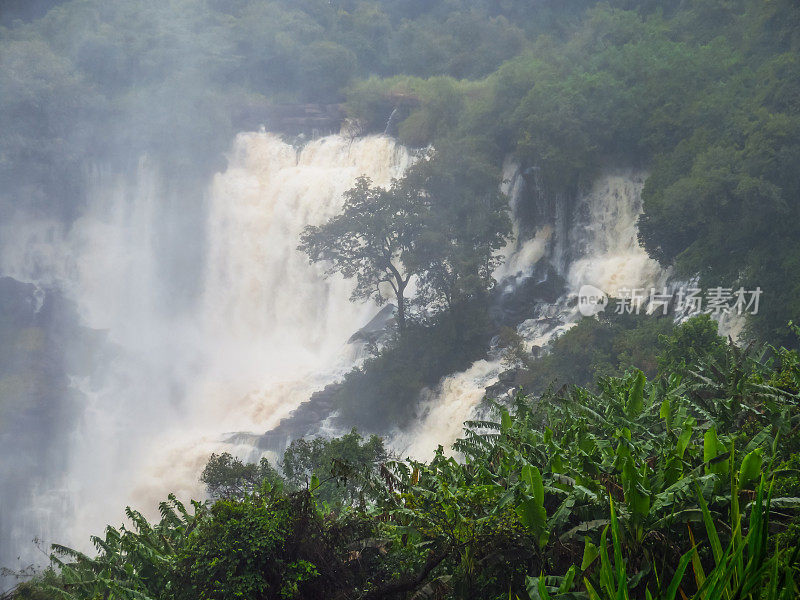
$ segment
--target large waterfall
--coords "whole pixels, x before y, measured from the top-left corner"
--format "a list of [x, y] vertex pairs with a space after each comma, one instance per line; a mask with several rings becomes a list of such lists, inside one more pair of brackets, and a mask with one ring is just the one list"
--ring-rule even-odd
[[[265, 432], [316, 390], [345, 372], [358, 360], [358, 349], [345, 342], [377, 312], [375, 305], [350, 302], [351, 283], [340, 278], [324, 279], [320, 268], [296, 250], [303, 226], [321, 223], [341, 209], [342, 195], [363, 174], [380, 186], [401, 175], [411, 160], [409, 153], [390, 138], [378, 135], [353, 140], [331, 135], [295, 148], [271, 133], [243, 133], [236, 138], [226, 171], [215, 176], [204, 203], [188, 204], [163, 171], [144, 157], [134, 177], [120, 177], [98, 167], [87, 174], [90, 192], [84, 214], [69, 226], [24, 215], [3, 225], [0, 274], [35, 283], [40, 290], [61, 290], [76, 304], [84, 326], [104, 332], [106, 349], [88, 373], [73, 376], [70, 383], [82, 399], [77, 428], [68, 438], [64, 470], [46, 473], [37, 484], [13, 493], [26, 495], [11, 502], [0, 490], [0, 507], [27, 507], [1, 521], [14, 523], [14, 529], [0, 532], [0, 566], [17, 567], [44, 559], [30, 543], [35, 538], [86, 547], [89, 533], [99, 533], [106, 523], [121, 523], [126, 503], [151, 513], [171, 490], [186, 498], [203, 496], [198, 476], [211, 451], [250, 452], [252, 446], [227, 443], [229, 432]], [[186, 265], [200, 273], [199, 293], [179, 312], [164, 308], [190, 285], [179, 269], [164, 269], [164, 257], [184, 253], [186, 245], [202, 246], [202, 265]], [[196, 218], [205, 213], [205, 225], [192, 230], [181, 225]]]
[[[80, 546], [106, 523], [119, 523], [126, 503], [151, 513], [169, 491], [186, 498], [204, 494], [198, 476], [211, 452], [228, 451], [248, 459], [260, 453], [248, 438], [268, 431], [317, 390], [338, 378], [360, 360], [359, 347], [346, 341], [378, 312], [374, 304], [350, 302], [351, 283], [339, 277], [327, 279], [296, 248], [304, 226], [321, 223], [341, 209], [342, 195], [361, 174], [382, 186], [401, 175], [413, 159], [407, 150], [385, 135], [351, 139], [331, 135], [295, 148], [271, 133], [240, 133], [233, 146], [226, 170], [215, 176], [203, 201], [191, 206], [169, 182], [169, 175], [144, 158], [134, 178], [122, 178], [99, 167], [88, 173], [90, 193], [84, 214], [69, 226], [24, 216], [3, 226], [0, 274], [36, 284], [42, 293], [58, 288], [75, 303], [85, 326], [103, 332], [105, 349], [86, 372], [72, 375], [71, 386], [82, 398], [77, 425], [64, 449], [66, 468], [41, 478], [16, 505], [28, 507], [13, 517], [19, 525], [0, 536], [0, 558], [10, 567], [9, 547], [26, 563], [36, 560], [29, 542], [33, 537]], [[568, 297], [586, 282], [612, 293], [622, 286], [641, 287], [658, 284], [666, 276], [636, 243], [636, 219], [641, 209], [642, 173], [618, 172], [600, 178], [592, 190], [572, 203], [555, 201], [533, 231], [523, 232], [516, 218], [515, 237], [504, 250], [505, 260], [495, 274], [511, 294], [517, 283], [551, 269], [566, 281], [568, 294], [554, 304], [540, 306], [517, 328], [529, 346], [542, 346], [573, 325], [578, 315]], [[475, 413], [486, 387], [496, 382], [503, 365], [492, 353], [463, 372], [448, 376], [425, 396], [417, 425], [389, 440], [397, 451], [425, 459], [438, 444], [449, 445], [461, 432], [461, 423]], [[506, 164], [505, 183], [515, 215], [523, 199], [525, 180], [517, 166]], [[164, 255], [181, 254], [204, 258], [188, 267], [197, 273], [196, 293], [180, 268], [164, 268]], [[181, 312], [164, 308], [174, 296], [190, 296]], [[202, 227], [181, 227], [202, 214]], [[186, 245], [202, 251], [186, 253]]]
[[360, 348], [346, 341], [378, 311], [372, 303], [351, 303], [352, 283], [338, 276], [325, 280], [320, 265], [313, 265], [296, 249], [303, 227], [324, 222], [341, 208], [343, 194], [360, 175], [367, 175], [376, 185], [387, 185], [402, 173], [411, 161], [408, 152], [388, 137], [372, 137], [350, 140], [336, 135], [315, 140], [297, 150], [270, 133], [245, 133], [237, 138], [228, 169], [213, 180], [208, 218], [206, 277], [197, 317], [202, 371], [188, 387], [188, 415], [177, 427], [168, 429], [141, 459], [135, 497], [150, 507], [168, 490], [180, 485], [185, 496], [203, 496], [198, 474], [212, 451], [226, 450], [246, 458], [257, 458], [252, 444], [224, 443], [230, 433], [252, 432], [257, 435], [269, 430], [314, 392], [344, 374], [358, 361]]

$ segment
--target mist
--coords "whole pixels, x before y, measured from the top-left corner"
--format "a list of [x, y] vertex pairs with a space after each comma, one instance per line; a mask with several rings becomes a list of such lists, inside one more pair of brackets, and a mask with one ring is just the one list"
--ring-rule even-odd
[[[654, 380], [665, 375], [665, 340], [693, 315], [673, 301], [661, 315], [645, 297], [680, 294], [684, 288], [768, 290], [761, 313], [717, 312], [709, 328], [738, 342], [796, 346], [790, 318], [796, 318], [798, 181], [789, 167], [797, 157], [794, 81], [799, 37], [777, 16], [788, 7], [766, 7], [744, 0], [714, 9], [709, 3], [541, 2], [338, 0], [82, 0], [0, 1], [0, 569], [0, 592], [48, 567], [52, 542], [94, 553], [89, 536], [125, 522], [128, 505], [157, 520], [159, 503], [172, 493], [183, 502], [213, 500], [200, 476], [211, 455], [226, 452], [248, 464], [264, 459], [279, 470], [293, 439], [336, 439], [352, 430], [380, 435], [391, 457], [428, 461], [438, 450], [463, 462], [465, 422], [481, 422], [524, 396], [539, 397], [636, 371]], [[387, 278], [376, 280], [366, 293], [353, 273], [300, 248], [301, 237], [342, 215], [360, 176], [387, 193], [419, 193], [431, 206], [417, 246], [388, 257], [406, 260], [410, 327], [402, 331]], [[586, 285], [603, 293], [607, 311], [587, 316], [578, 303]], [[641, 289], [645, 299], [615, 313], [612, 302]]]

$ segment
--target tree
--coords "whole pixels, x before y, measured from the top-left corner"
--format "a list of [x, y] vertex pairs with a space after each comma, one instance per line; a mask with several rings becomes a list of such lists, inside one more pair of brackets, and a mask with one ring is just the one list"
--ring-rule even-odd
[[657, 357], [661, 373], [676, 373], [685, 375], [690, 367], [702, 359], [708, 358], [719, 361], [724, 358], [726, 349], [726, 342], [724, 338], [718, 335], [718, 324], [708, 314], [702, 314], [693, 317], [675, 327], [672, 333], [660, 336], [659, 340], [662, 350]]
[[407, 268], [409, 255], [414, 251], [422, 226], [422, 197], [418, 194], [406, 194], [395, 179], [389, 189], [371, 186], [371, 179], [362, 176], [357, 180], [356, 185], [345, 193], [345, 201], [342, 213], [320, 226], [307, 226], [301, 237], [300, 249], [308, 255], [311, 262], [322, 261], [330, 262], [326, 274], [340, 273], [349, 278], [355, 278], [356, 284], [351, 300], [372, 298], [380, 304], [386, 301], [385, 286], [390, 286], [397, 304], [397, 323], [401, 334], [405, 328], [406, 318], [405, 290], [413, 273]]
[[412, 257], [417, 275], [418, 303], [429, 313], [435, 313], [442, 309], [452, 311], [482, 297], [495, 284], [492, 274], [501, 259], [496, 252], [502, 248], [511, 232], [511, 222], [508, 215], [508, 199], [500, 190], [500, 176], [490, 159], [482, 152], [483, 142], [477, 139], [460, 139], [456, 142], [443, 143], [441, 149], [412, 166], [400, 184], [406, 195], [421, 194], [425, 197], [427, 210], [424, 226]]
[[365, 480], [378, 471], [379, 465], [387, 460], [388, 454], [380, 437], [372, 435], [366, 440], [353, 428], [348, 434], [330, 439], [318, 437], [311, 439], [299, 439], [292, 441], [284, 453], [282, 464], [282, 471], [290, 488], [301, 489], [307, 487], [315, 474], [324, 484], [314, 493], [321, 499], [329, 503], [351, 501], [358, 498]]
[[343, 212], [321, 226], [309, 226], [302, 232], [300, 248], [313, 261], [330, 261], [326, 276], [337, 272], [357, 280], [352, 299], [373, 298], [380, 303], [386, 300], [384, 289], [389, 285], [397, 303], [397, 320], [401, 335], [406, 328], [407, 302], [405, 291], [412, 277], [417, 276], [418, 307], [430, 314], [453, 307], [490, 289], [494, 282], [491, 274], [498, 261], [497, 250], [502, 247], [511, 229], [506, 198], [499, 190], [500, 178], [490, 163], [482, 159], [472, 143], [466, 142], [456, 152], [454, 147], [424, 157], [411, 167], [402, 179], [394, 180], [389, 188], [372, 187], [369, 178], [361, 177], [346, 194]]
[[256, 491], [264, 482], [275, 483], [281, 479], [279, 475], [266, 458], [261, 458], [259, 463], [246, 463], [226, 452], [221, 454], [212, 454], [201, 475], [200, 481], [206, 484], [209, 495], [213, 498], [241, 498]]

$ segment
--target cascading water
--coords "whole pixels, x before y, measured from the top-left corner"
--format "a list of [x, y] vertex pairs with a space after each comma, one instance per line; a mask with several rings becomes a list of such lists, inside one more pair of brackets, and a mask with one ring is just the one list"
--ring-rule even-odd
[[[14, 515], [22, 525], [3, 541], [21, 556], [19, 563], [1, 565], [15, 568], [36, 560], [31, 537], [86, 547], [89, 533], [98, 533], [106, 523], [119, 523], [126, 503], [151, 513], [170, 490], [184, 497], [203, 495], [198, 476], [211, 451], [254, 452], [250, 444], [225, 443], [229, 431], [265, 432], [312, 393], [353, 366], [359, 354], [346, 340], [378, 311], [374, 305], [350, 302], [352, 283], [336, 277], [328, 279], [296, 249], [303, 226], [322, 223], [341, 208], [343, 194], [361, 174], [382, 186], [401, 175], [411, 160], [409, 153], [388, 137], [374, 136], [351, 140], [338, 136], [321, 137], [298, 149], [265, 132], [238, 135], [226, 171], [214, 177], [207, 207], [181, 205], [178, 191], [168, 192], [168, 175], [144, 159], [133, 181], [97, 169], [89, 174], [91, 192], [84, 214], [71, 225], [36, 221], [27, 214], [3, 227], [0, 273], [47, 288], [59, 288], [76, 303], [85, 326], [106, 331], [107, 357], [95, 363], [90, 374], [72, 378], [72, 385], [84, 398], [77, 428], [67, 445], [67, 469], [46, 479], [44, 487], [27, 490], [25, 514]], [[205, 247], [201, 293], [179, 316], [163, 307], [164, 299], [180, 293], [185, 283], [163, 267], [164, 254], [181, 253], [185, 245], [199, 243], [190, 236], [175, 237], [176, 219], [196, 219], [196, 215], [180, 215], [177, 205], [206, 213], [205, 231], [194, 231]]]
[[[592, 285], [613, 296], [621, 289], [660, 287], [664, 285], [668, 274], [638, 245], [636, 221], [641, 211], [641, 192], [645, 178], [644, 174], [632, 171], [606, 174], [598, 179], [592, 189], [573, 205], [566, 243], [563, 237], [566, 206], [555, 207], [552, 221], [542, 225], [526, 240], [512, 240], [504, 251], [504, 263], [493, 273], [503, 288], [512, 289], [522, 280], [533, 275], [542, 260], [566, 281], [566, 293], [556, 303], [530, 307], [535, 315], [516, 326], [528, 349], [542, 347], [573, 326], [580, 316], [573, 300], [582, 285]], [[446, 376], [434, 390], [428, 390], [423, 400], [418, 424], [410, 430], [396, 435], [392, 443], [402, 454], [423, 460], [428, 460], [439, 444], [447, 448], [461, 435], [463, 422], [474, 417], [488, 387], [497, 382], [503, 367], [502, 358], [495, 352], [489, 358], [477, 361], [466, 371]], [[524, 186], [523, 176], [514, 165], [507, 162], [504, 179], [512, 210], [516, 214]], [[566, 258], [564, 246], [568, 248], [570, 258]]]
[[[296, 249], [302, 229], [309, 224], [320, 224], [339, 212], [343, 195], [359, 175], [368, 175], [376, 185], [388, 185], [392, 178], [399, 177], [411, 161], [407, 152], [388, 137], [372, 137], [350, 141], [336, 136], [313, 141], [298, 151], [269, 134], [240, 134], [229, 169], [215, 179], [209, 218], [209, 250], [202, 312], [206, 338], [214, 341], [209, 358], [210, 371], [204, 378], [205, 386], [226, 386], [228, 396], [239, 398], [274, 381], [329, 381], [331, 368], [348, 369], [354, 360], [343, 343], [378, 311], [373, 304], [351, 302], [352, 283], [338, 276], [324, 280], [321, 265], [309, 265], [307, 257]], [[265, 405], [265, 398], [254, 398], [253, 410], [229, 416], [230, 427], [241, 429], [241, 418], [263, 430], [296, 405], [275, 394], [272, 405]], [[218, 423], [220, 406], [230, 409], [209, 389], [213, 420]]]
[[[302, 229], [309, 224], [321, 224], [340, 210], [343, 194], [360, 175], [367, 175], [376, 185], [386, 185], [406, 169], [411, 159], [406, 150], [387, 137], [369, 137], [351, 141], [335, 135], [311, 142], [299, 150], [280, 141], [279, 137], [261, 132], [239, 135], [227, 171], [214, 179], [209, 215], [207, 272], [200, 310], [205, 369], [189, 392], [193, 400], [191, 417], [178, 435], [168, 430], [158, 448], [144, 458], [137, 494], [143, 504], [152, 504], [167, 486], [183, 483], [188, 496], [203, 494], [197, 475], [211, 452], [224, 449], [245, 458], [256, 458], [259, 452], [240, 432], [267, 432], [313, 393], [351, 369], [359, 357], [359, 347], [346, 343], [350, 336], [378, 311], [372, 303], [351, 303], [352, 283], [338, 276], [324, 280], [322, 266], [309, 264], [307, 257], [296, 249]], [[230, 445], [222, 445], [225, 432], [238, 433]]]
[[[98, 169], [90, 174], [92, 192], [84, 215], [71, 226], [20, 219], [3, 230], [2, 273], [46, 287], [57, 287], [76, 302], [86, 326], [104, 331], [111, 351], [88, 375], [72, 377], [72, 385], [84, 398], [80, 422], [69, 443], [67, 469], [31, 493], [12, 540], [17, 552], [34, 536], [79, 546], [106, 523], [119, 523], [125, 503], [151, 512], [170, 490], [185, 498], [203, 495], [198, 476], [211, 451], [229, 451], [243, 458], [256, 458], [260, 452], [245, 433], [260, 434], [270, 429], [314, 392], [340, 377], [359, 360], [359, 347], [346, 341], [378, 311], [374, 305], [350, 302], [352, 284], [339, 277], [324, 279], [320, 265], [312, 265], [296, 249], [303, 226], [322, 223], [341, 208], [342, 195], [362, 173], [381, 186], [402, 174], [412, 160], [408, 152], [389, 137], [376, 136], [352, 140], [332, 135], [296, 148], [263, 131], [238, 135], [226, 171], [215, 177], [208, 194], [204, 229], [194, 233], [203, 240], [201, 292], [181, 315], [163, 309], [164, 299], [179, 292], [174, 272], [163, 268], [162, 255], [194, 240], [174, 238], [177, 198], [163, 182], [168, 176], [144, 159], [133, 182]], [[504, 249], [504, 262], [494, 274], [505, 290], [552, 269], [566, 282], [568, 294], [554, 304], [538, 306], [517, 328], [529, 347], [543, 346], [573, 325], [578, 314], [567, 298], [586, 282], [612, 293], [622, 287], [658, 285], [666, 276], [636, 243], [636, 225], [644, 176], [638, 173], [616, 173], [600, 178], [593, 189], [573, 205], [548, 199], [538, 230], [523, 232], [515, 218], [516, 239]], [[395, 449], [426, 459], [438, 444], [449, 446], [503, 369], [499, 356], [491, 354], [462, 373], [450, 375], [426, 395], [418, 425], [390, 440]], [[505, 168], [506, 189], [516, 215], [525, 184], [519, 169], [509, 161]]]
[[591, 191], [580, 199], [575, 210], [576, 215], [569, 236], [569, 244], [575, 258], [568, 265], [565, 275], [570, 291], [575, 294], [583, 284], [592, 285], [613, 296], [622, 289], [662, 287], [667, 276], [655, 260], [651, 259], [638, 242], [637, 220], [642, 210], [641, 193], [646, 177], [643, 173], [630, 171], [605, 175], [596, 182]]

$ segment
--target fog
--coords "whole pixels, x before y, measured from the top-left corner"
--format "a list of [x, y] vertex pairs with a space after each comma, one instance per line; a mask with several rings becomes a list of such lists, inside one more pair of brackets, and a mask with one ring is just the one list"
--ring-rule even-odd
[[[736, 54], [740, 69], [719, 66], [730, 52], [711, 25], [692, 31], [677, 2], [656, 11], [645, 1], [637, 14], [625, 3], [539, 2], [340, 0], [68, 0], [0, 0], [0, 568], [0, 591], [47, 565], [52, 541], [92, 551], [89, 535], [123, 521], [126, 504], [151, 517], [169, 492], [185, 500], [206, 497], [199, 475], [212, 452], [228, 451], [246, 461], [266, 457], [275, 465], [291, 437], [340, 434], [355, 425], [372, 424], [395, 453], [424, 460], [462, 435], [464, 421], [485, 415], [487, 392], [508, 398], [526, 367], [510, 367], [501, 334], [511, 332], [528, 358], [539, 356], [582, 320], [575, 299], [582, 285], [596, 286], [610, 297], [629, 289], [666, 289], [710, 274], [731, 288], [775, 275], [774, 293], [790, 296], [793, 261], [759, 271], [762, 259], [794, 237], [790, 177], [756, 153], [780, 143], [769, 136], [785, 123], [751, 126], [768, 132], [747, 143], [728, 140], [726, 126], [709, 153], [692, 133], [706, 127], [709, 92], [733, 122], [743, 110], [764, 118], [793, 104], [791, 90], [744, 97], [736, 73], [760, 70], [760, 56], [793, 47], [790, 33]], [[435, 316], [416, 305], [414, 316], [432, 339], [433, 366], [408, 362], [406, 373], [376, 374], [409, 396], [399, 409], [371, 388], [350, 398], [350, 420], [342, 418], [331, 386], [368, 361], [389, 337], [353, 336], [379, 313], [380, 305], [353, 295], [354, 284], [297, 249], [304, 227], [323, 224], [342, 210], [345, 193], [362, 174], [384, 188], [438, 148], [447, 148], [465, 164], [468, 180], [502, 189], [514, 227], [477, 305], [476, 336], [462, 343], [463, 322], [440, 334]], [[731, 315], [722, 332], [788, 332], [778, 297], [763, 319], [747, 330], [743, 318]], [[766, 60], [762, 80], [792, 80], [778, 74], [796, 63]], [[717, 197], [725, 192], [727, 230], [714, 230]], [[743, 12], [703, 23], [749, 23]], [[389, 335], [393, 326], [389, 309], [374, 330]], [[797, 154], [762, 151], [788, 161]]]
[[14, 570], [47, 563], [48, 543], [61, 540], [86, 549], [89, 533], [100, 531], [106, 522], [121, 522], [123, 506], [133, 501], [136, 465], [159, 431], [187, 419], [187, 385], [200, 360], [197, 322], [193, 322], [205, 276], [207, 200], [214, 172], [222, 169], [234, 135], [227, 108], [238, 94], [221, 95], [214, 67], [230, 49], [220, 31], [209, 31], [202, 3], [68, 2], [44, 15], [46, 6], [3, 4], [0, 44], [0, 275], [28, 285], [5, 284], [2, 306], [21, 306], [17, 311], [3, 310], [3, 344], [16, 350], [4, 354], [0, 432], [2, 487], [0, 493], [0, 565]]

